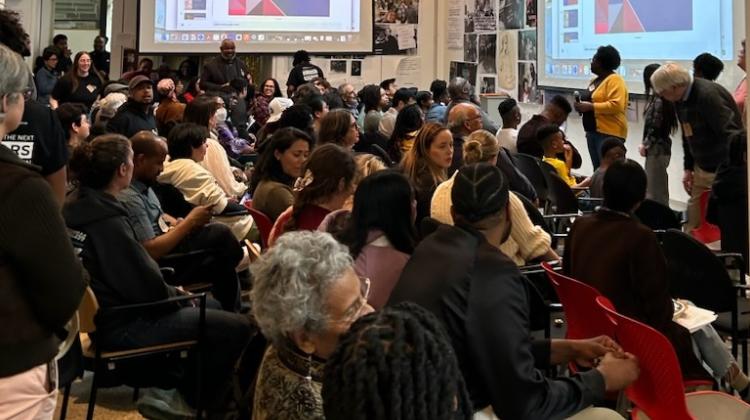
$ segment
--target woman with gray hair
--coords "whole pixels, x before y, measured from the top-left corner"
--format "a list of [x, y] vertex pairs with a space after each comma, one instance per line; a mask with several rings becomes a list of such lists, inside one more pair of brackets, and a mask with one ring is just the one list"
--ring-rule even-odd
[[259, 420], [271, 418], [308, 419], [323, 419], [321, 391], [323, 368], [326, 360], [333, 352], [341, 335], [361, 316], [374, 311], [367, 301], [369, 290], [369, 279], [358, 277], [354, 271], [348, 249], [337, 242], [330, 234], [313, 231], [296, 231], [281, 236], [273, 247], [251, 268], [255, 281], [251, 297], [254, 315], [260, 328], [271, 344], [265, 354], [257, 378], [252, 418]]

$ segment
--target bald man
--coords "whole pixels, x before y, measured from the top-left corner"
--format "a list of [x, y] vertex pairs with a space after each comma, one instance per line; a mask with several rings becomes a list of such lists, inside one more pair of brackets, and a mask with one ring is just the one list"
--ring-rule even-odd
[[478, 130], [483, 129], [482, 116], [477, 107], [469, 103], [458, 103], [452, 107], [448, 113], [448, 127], [453, 135], [454, 143], [453, 142], [454, 151], [452, 164], [448, 172], [452, 173], [463, 165], [463, 146], [465, 137]]
[[236, 49], [235, 44], [232, 40], [224, 39], [220, 46], [220, 55], [209, 60], [204, 67], [200, 79], [201, 88], [207, 91], [218, 91], [223, 87], [229, 86], [231, 81], [235, 79], [245, 79], [252, 85], [252, 78], [245, 63], [236, 56]]
[[[482, 114], [476, 106], [470, 103], [458, 103], [452, 107], [448, 113], [448, 126], [453, 135], [454, 143], [454, 148], [453, 161], [451, 167], [448, 172], [450, 174], [459, 169], [463, 164], [463, 149], [464, 139], [472, 133], [479, 130], [483, 129]], [[507, 149], [501, 147], [497, 159], [497, 166], [509, 180], [510, 187], [511, 191], [518, 193], [533, 202], [538, 198], [533, 187], [526, 177], [517, 170]]]
[[[130, 186], [118, 197], [125, 207], [137, 239], [144, 247], [152, 258], [161, 264], [175, 269], [174, 284], [181, 285], [210, 282], [213, 286], [213, 295], [226, 311], [237, 311], [239, 307], [239, 282], [235, 269], [243, 257], [243, 250], [228, 227], [218, 223], [209, 223], [212, 216], [210, 206], [197, 206], [183, 219], [177, 219], [163, 212], [159, 200], [151, 187], [156, 184], [156, 179], [163, 169], [163, 163], [167, 155], [167, 144], [149, 131], [141, 131], [131, 138], [134, 168]], [[201, 249], [207, 253], [191, 258], [169, 259], [168, 254], [195, 252]]]

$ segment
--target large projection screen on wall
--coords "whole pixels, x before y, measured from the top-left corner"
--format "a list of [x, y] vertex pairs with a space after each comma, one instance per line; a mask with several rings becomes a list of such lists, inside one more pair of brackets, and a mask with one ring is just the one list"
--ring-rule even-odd
[[234, 39], [238, 53], [292, 53], [302, 48], [312, 53], [372, 53], [373, 16], [373, 0], [139, 0], [139, 19], [138, 48], [141, 53], [174, 54], [217, 53], [220, 40]]
[[736, 55], [744, 35], [744, 0], [538, 0], [538, 28], [539, 34], [538, 63], [539, 86], [578, 89], [585, 88], [593, 76], [590, 71], [590, 60], [600, 45], [613, 45], [619, 50], [623, 63], [617, 71], [626, 79], [630, 93], [643, 93], [642, 70], [648, 64], [675, 61], [692, 70], [692, 60], [701, 53], [708, 52], [724, 61], [725, 68], [719, 82], [733, 90], [744, 74], [736, 65]]

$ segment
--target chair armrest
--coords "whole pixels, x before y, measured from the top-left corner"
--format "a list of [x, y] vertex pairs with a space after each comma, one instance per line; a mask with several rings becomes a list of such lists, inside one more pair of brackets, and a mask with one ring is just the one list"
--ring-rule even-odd
[[577, 213], [562, 213], [560, 214], [555, 214], [543, 215], [542, 217], [546, 220], [555, 220], [565, 218], [575, 218], [579, 216], [579, 214]]
[[100, 308], [99, 311], [102, 315], [106, 315], [119, 314], [131, 312], [136, 312], [140, 313], [144, 310], [154, 309], [168, 306], [197, 299], [199, 300], [199, 306], [204, 312], [206, 303], [206, 293], [199, 293], [195, 294], [181, 296], [177, 296], [153, 302], [126, 305], [122, 305], [105, 308]]
[[577, 197], [578, 201], [594, 203], [603, 203], [603, 198], [585, 197]]

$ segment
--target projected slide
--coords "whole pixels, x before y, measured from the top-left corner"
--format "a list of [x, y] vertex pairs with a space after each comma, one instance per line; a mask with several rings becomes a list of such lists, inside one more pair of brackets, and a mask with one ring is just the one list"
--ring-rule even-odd
[[308, 0], [304, 1], [298, 0], [230, 0], [229, 5], [229, 15], [275, 16], [295, 16], [324, 17], [329, 16], [330, 0]]
[[590, 70], [590, 60], [600, 45], [614, 45], [618, 50], [623, 61], [618, 71], [627, 81], [632, 91], [642, 90], [642, 71], [644, 66], [654, 62], [675, 61], [690, 62], [699, 54], [707, 52], [726, 61], [733, 61], [739, 40], [735, 36], [734, 15], [744, 16], [744, 10], [740, 10], [745, 0], [545, 0], [538, 17], [539, 46], [538, 50], [539, 72], [539, 81], [542, 86], [559, 86], [579, 88], [593, 76]]
[[187, 51], [198, 53], [215, 53], [219, 42], [225, 39], [234, 40], [238, 53], [292, 53], [302, 48], [314, 53], [367, 53], [373, 50], [373, 0], [140, 0], [139, 35], [139, 49], [144, 52], [163, 53], [183, 53]]
[[644, 0], [596, 0], [595, 9], [595, 33], [600, 34], [673, 31], [688, 31], [693, 29], [693, 0], [678, 0], [666, 1]]

